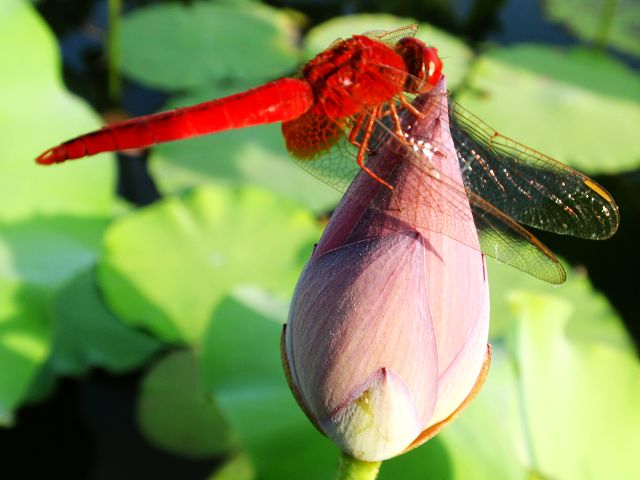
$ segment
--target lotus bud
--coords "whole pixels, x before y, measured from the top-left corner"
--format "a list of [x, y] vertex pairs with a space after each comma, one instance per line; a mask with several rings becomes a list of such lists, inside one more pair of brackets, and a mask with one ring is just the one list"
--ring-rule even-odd
[[[429, 188], [446, 200], [454, 192], [465, 192], [448, 124], [446, 95], [431, 93], [418, 97], [414, 103], [427, 116], [402, 125], [405, 131], [424, 141], [414, 148], [433, 149], [422, 158], [408, 162], [388, 139], [367, 164], [375, 171], [394, 175], [394, 192], [361, 171], [340, 203], [297, 284], [283, 338], [283, 361], [292, 392], [311, 421], [345, 453], [362, 461], [381, 461], [400, 454], [431, 438], [468, 403], [482, 385], [489, 365], [488, 332], [489, 302], [485, 260], [481, 252], [468, 200], [456, 201], [456, 213], [448, 220], [457, 222], [456, 231], [472, 232], [461, 241], [444, 234], [441, 225], [429, 230], [429, 222], [441, 222], [442, 205], [415, 201], [416, 181], [430, 182]], [[456, 184], [457, 190], [443, 181], [424, 177], [427, 168], [445, 175]], [[421, 165], [431, 154], [431, 167]], [[435, 90], [445, 91], [443, 80]]]

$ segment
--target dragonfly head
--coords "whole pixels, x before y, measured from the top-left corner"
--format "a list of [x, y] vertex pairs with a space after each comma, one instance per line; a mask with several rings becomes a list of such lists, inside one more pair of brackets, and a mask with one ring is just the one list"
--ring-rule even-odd
[[396, 44], [395, 50], [404, 60], [407, 72], [410, 74], [406, 81], [404, 90], [410, 93], [424, 93], [432, 89], [439, 81], [442, 75], [442, 62], [435, 47], [428, 47], [421, 41], [415, 38], [407, 37], [399, 40]]

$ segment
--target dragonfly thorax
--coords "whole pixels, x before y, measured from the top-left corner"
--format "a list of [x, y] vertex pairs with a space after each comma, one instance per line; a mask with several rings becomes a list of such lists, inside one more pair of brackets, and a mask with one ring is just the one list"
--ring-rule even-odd
[[403, 91], [406, 80], [405, 62], [399, 54], [390, 46], [374, 39], [360, 35], [356, 35], [351, 38], [338, 42], [331, 48], [321, 53], [305, 65], [302, 72], [306, 81], [310, 84], [317, 100], [319, 112], [335, 120], [346, 118], [358, 113], [371, 106], [376, 106], [388, 101]]

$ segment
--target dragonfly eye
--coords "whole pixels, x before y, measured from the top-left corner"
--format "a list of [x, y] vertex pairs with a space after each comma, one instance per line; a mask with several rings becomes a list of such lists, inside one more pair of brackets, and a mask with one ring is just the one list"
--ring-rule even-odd
[[438, 55], [436, 47], [428, 47], [420, 40], [413, 38], [403, 38], [396, 43], [395, 50], [402, 57], [409, 75], [405, 83], [405, 91], [412, 93], [423, 93], [434, 87], [438, 82], [442, 74], [442, 62]]

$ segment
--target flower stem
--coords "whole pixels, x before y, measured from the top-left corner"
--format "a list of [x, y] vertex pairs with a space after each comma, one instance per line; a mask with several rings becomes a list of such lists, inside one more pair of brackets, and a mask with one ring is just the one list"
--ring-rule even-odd
[[609, 0], [604, 2], [602, 12], [601, 11], [599, 30], [596, 37], [596, 44], [602, 51], [606, 48], [611, 32], [612, 27], [618, 4], [618, 0]]
[[342, 452], [339, 462], [337, 474], [335, 480], [375, 480], [378, 474], [382, 462], [367, 462], [355, 459]]
[[108, 66], [108, 86], [110, 98], [114, 101], [119, 101], [122, 91], [122, 79], [120, 74], [121, 60], [120, 29], [120, 21], [123, 4], [123, 0], [108, 0], [108, 21], [107, 44]]

